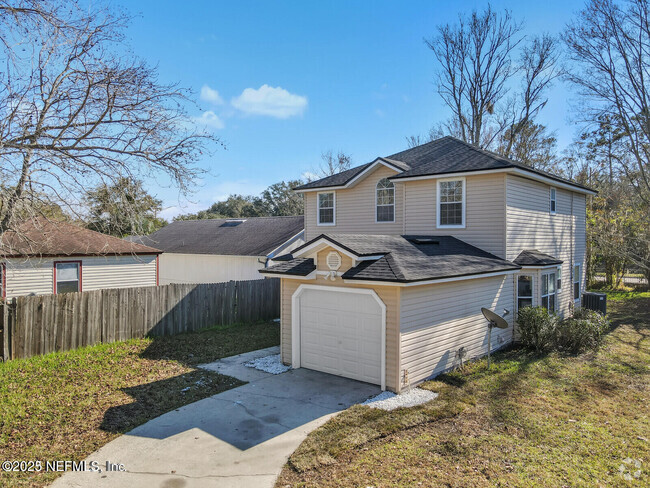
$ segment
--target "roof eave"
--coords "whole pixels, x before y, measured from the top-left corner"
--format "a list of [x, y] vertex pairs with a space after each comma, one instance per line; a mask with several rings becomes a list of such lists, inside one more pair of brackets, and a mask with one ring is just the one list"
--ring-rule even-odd
[[373, 279], [353, 278], [349, 277], [343, 279], [344, 283], [348, 283], [390, 286], [407, 287], [443, 283], [473, 279], [485, 278], [489, 277], [511, 275], [520, 271], [521, 267], [517, 266], [512, 268], [506, 268], [496, 271], [489, 271], [482, 273], [472, 273], [432, 279], [414, 280], [391, 280]]

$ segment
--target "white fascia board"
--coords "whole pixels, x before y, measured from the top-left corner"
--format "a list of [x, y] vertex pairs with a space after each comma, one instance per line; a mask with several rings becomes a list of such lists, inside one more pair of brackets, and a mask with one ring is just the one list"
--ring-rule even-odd
[[497, 272], [480, 274], [468, 275], [464, 276], [422, 281], [410, 282], [397, 282], [383, 281], [361, 280], [352, 280], [348, 279], [343, 281], [350, 284], [361, 284], [379, 286], [387, 286], [408, 287], [444, 283], [467, 280], [474, 279], [478, 279], [499, 276], [503, 276], [516, 274], [521, 271], [517, 269], [515, 270], [501, 271]]
[[394, 182], [406, 182], [433, 179], [452, 178], [464, 176], [479, 175], [501, 173], [511, 173], [529, 179], [542, 182], [552, 186], [569, 190], [578, 193], [592, 195], [596, 195], [597, 192], [583, 188], [578, 187], [568, 183], [563, 182], [519, 168], [502, 168], [498, 169], [473, 171], [450, 173], [427, 175], [402, 178], [389, 177], [388, 179]]
[[274, 257], [275, 257], [275, 253], [279, 250], [281, 250], [294, 242], [302, 236], [304, 236], [304, 229], [299, 232], [284, 242], [274, 249], [269, 253], [268, 253], [266, 257], [270, 259]]
[[293, 190], [297, 193], [311, 192], [318, 191], [324, 191], [342, 189], [349, 188], [353, 186], [359, 180], [363, 178], [367, 174], [373, 170], [378, 165], [383, 165], [389, 168], [398, 172], [404, 171], [403, 169], [395, 166], [386, 161], [381, 158], [377, 158], [365, 169], [344, 185], [340, 185], [323, 187], [307, 189], [297, 190]]

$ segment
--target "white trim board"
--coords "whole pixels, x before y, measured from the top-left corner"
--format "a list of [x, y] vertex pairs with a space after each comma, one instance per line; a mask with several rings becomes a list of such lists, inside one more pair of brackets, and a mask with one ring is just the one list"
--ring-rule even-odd
[[352, 187], [358, 180], [363, 178], [367, 174], [374, 170], [378, 165], [382, 165], [399, 173], [400, 172], [404, 171], [404, 169], [393, 165], [388, 161], [383, 158], [376, 158], [369, 166], [343, 185], [336, 185], [324, 187], [293, 190], [298, 193], [312, 192], [319, 191], [326, 192], [330, 190], [343, 189]]
[[431, 280], [427, 280], [411, 282], [398, 282], [384, 281], [362, 280], [357, 280], [343, 279], [344, 283], [353, 284], [360, 284], [378, 286], [387, 286], [408, 287], [444, 283], [474, 279], [478, 279], [499, 276], [505, 276], [520, 273], [521, 269], [514, 269], [516, 270], [502, 271], [489, 273], [468, 275], [464, 276], [446, 278]]
[[291, 337], [292, 365], [294, 369], [300, 368], [300, 297], [305, 290], [318, 290], [331, 292], [352, 293], [371, 295], [380, 306], [382, 318], [381, 343], [380, 378], [382, 392], [386, 388], [386, 306], [374, 290], [359, 288], [346, 288], [307, 284], [301, 284], [292, 295], [292, 322], [291, 327], [292, 333]]

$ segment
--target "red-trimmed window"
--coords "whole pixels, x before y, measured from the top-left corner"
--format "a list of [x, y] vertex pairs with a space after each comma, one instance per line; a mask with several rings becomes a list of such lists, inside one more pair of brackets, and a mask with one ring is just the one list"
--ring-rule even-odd
[[82, 291], [82, 265], [81, 261], [67, 261], [63, 262], [54, 262], [54, 294], [77, 292]]

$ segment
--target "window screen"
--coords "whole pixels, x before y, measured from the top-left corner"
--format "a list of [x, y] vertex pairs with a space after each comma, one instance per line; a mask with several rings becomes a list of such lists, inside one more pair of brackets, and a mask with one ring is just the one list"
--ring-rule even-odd
[[80, 282], [79, 278], [80, 264], [75, 262], [76, 263], [56, 263], [56, 293], [67, 293], [80, 291]]
[[464, 224], [463, 219], [463, 206], [464, 202], [463, 187], [463, 180], [456, 180], [454, 181], [443, 181], [439, 182], [439, 189], [440, 193], [439, 200], [439, 224], [442, 226], [461, 226]]

